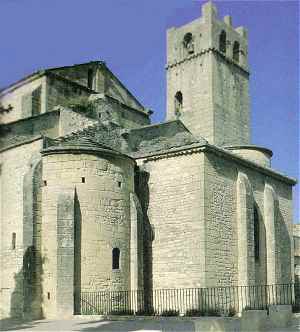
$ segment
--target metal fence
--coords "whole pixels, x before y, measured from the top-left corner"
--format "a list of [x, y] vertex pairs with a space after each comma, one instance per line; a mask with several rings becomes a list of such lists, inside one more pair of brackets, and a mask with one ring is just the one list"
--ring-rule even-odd
[[267, 309], [271, 305], [292, 305], [295, 310], [300, 310], [300, 283], [298, 284], [284, 284], [245, 286], [218, 287], [210, 288], [165, 289], [158, 289], [150, 292], [141, 290], [133, 291], [114, 291], [82, 292], [80, 296], [80, 313], [84, 315], [91, 315], [95, 314], [102, 315], [116, 314], [121, 315], [150, 315], [173, 316], [179, 315], [192, 316], [231, 316], [238, 312], [248, 309]]

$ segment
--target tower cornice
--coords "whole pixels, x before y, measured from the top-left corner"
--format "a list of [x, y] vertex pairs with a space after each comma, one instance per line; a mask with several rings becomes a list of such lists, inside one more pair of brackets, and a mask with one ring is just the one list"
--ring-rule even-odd
[[167, 64], [165, 67], [166, 70], [177, 66], [194, 59], [202, 56], [209, 53], [213, 53], [225, 60], [228, 63], [233, 65], [243, 72], [245, 74], [248, 76], [250, 75], [250, 72], [245, 68], [241, 66], [233, 60], [232, 59], [228, 57], [217, 49], [213, 47], [211, 48], [209, 48], [201, 50], [201, 52], [198, 52], [191, 55], [179, 61], [176, 61], [172, 63]]

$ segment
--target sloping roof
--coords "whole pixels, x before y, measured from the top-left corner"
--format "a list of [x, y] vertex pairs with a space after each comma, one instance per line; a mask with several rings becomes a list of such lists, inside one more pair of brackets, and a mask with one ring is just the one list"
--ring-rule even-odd
[[183, 146], [188, 146], [197, 143], [207, 143], [207, 140], [199, 140], [194, 137], [178, 119], [160, 124], [151, 125], [129, 130], [127, 130], [112, 122], [96, 124], [66, 136], [51, 141], [50, 145], [54, 148], [59, 146], [64, 147], [83, 147], [92, 149], [98, 147], [109, 150], [134, 158], [148, 155], [154, 152], [161, 152], [171, 150]]
[[131, 148], [130, 155], [134, 157], [145, 155], [158, 151], [165, 151], [182, 146], [186, 146], [190, 145], [194, 143], [207, 143], [206, 139], [196, 139], [180, 120], [175, 120], [166, 122], [160, 124], [150, 125], [134, 129], [131, 130], [128, 135], [129, 144]]

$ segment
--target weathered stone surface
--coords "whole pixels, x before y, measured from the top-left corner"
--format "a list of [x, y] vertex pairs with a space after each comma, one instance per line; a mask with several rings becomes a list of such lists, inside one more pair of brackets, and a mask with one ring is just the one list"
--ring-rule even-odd
[[[298, 236], [292, 225], [292, 188], [296, 181], [270, 168], [271, 151], [250, 145], [247, 46], [247, 34], [244, 28], [233, 29], [230, 16], [219, 22], [213, 3], [203, 5], [202, 17], [182, 27], [168, 31], [167, 97], [168, 121], [150, 126], [149, 113], [108, 69], [103, 62], [98, 61], [85, 64], [51, 69], [35, 73], [0, 92], [2, 106], [0, 115], [0, 214], [1, 318], [16, 316], [52, 317], [80, 312], [80, 293], [84, 291], [101, 291], [146, 290], [145, 301], [151, 302], [149, 294], [153, 289], [215, 287], [292, 282], [294, 278], [294, 248], [296, 273], [300, 267]], [[192, 309], [203, 299], [197, 295], [192, 303], [186, 304], [186, 309]], [[116, 294], [113, 300], [115, 307], [122, 300], [129, 303], [123, 295]], [[218, 44], [222, 29], [227, 34], [221, 50]], [[247, 313], [244, 324], [252, 323], [252, 313]], [[233, 47], [238, 40], [240, 52], [233, 52]], [[219, 290], [222, 300], [227, 301], [226, 294]], [[164, 310], [164, 304], [157, 304], [155, 309]]]
[[[216, 8], [207, 4], [203, 9], [202, 16], [186, 25], [177, 28], [171, 27], [167, 33], [167, 120], [180, 118], [196, 137], [205, 137], [210, 143], [218, 145], [247, 144], [250, 139], [249, 116], [249, 94], [248, 89], [249, 81], [247, 52], [248, 44], [247, 37], [239, 33], [231, 26], [217, 19]], [[232, 48], [235, 41], [240, 43], [240, 60], [235, 62], [232, 57]], [[223, 54], [219, 49], [219, 37], [222, 31], [226, 32], [226, 50]], [[187, 34], [192, 34], [193, 51], [187, 50], [183, 41]], [[182, 107], [179, 113], [175, 110], [176, 92], [182, 93]]]

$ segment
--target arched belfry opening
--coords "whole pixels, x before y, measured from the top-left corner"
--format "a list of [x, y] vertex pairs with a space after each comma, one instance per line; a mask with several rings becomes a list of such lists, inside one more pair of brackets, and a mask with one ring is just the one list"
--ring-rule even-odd
[[239, 62], [240, 48], [240, 44], [236, 41], [235, 40], [233, 47], [233, 60], [237, 62]]
[[179, 118], [181, 114], [183, 105], [183, 96], [181, 91], [177, 91], [174, 98], [174, 111], [176, 118]]
[[189, 32], [184, 35], [183, 41], [183, 45], [187, 52], [187, 53], [191, 54], [194, 53], [194, 48], [193, 37], [192, 33]]
[[223, 52], [221, 53], [226, 53], [226, 33], [223, 29], [221, 33], [220, 32], [219, 41], [219, 51]]

